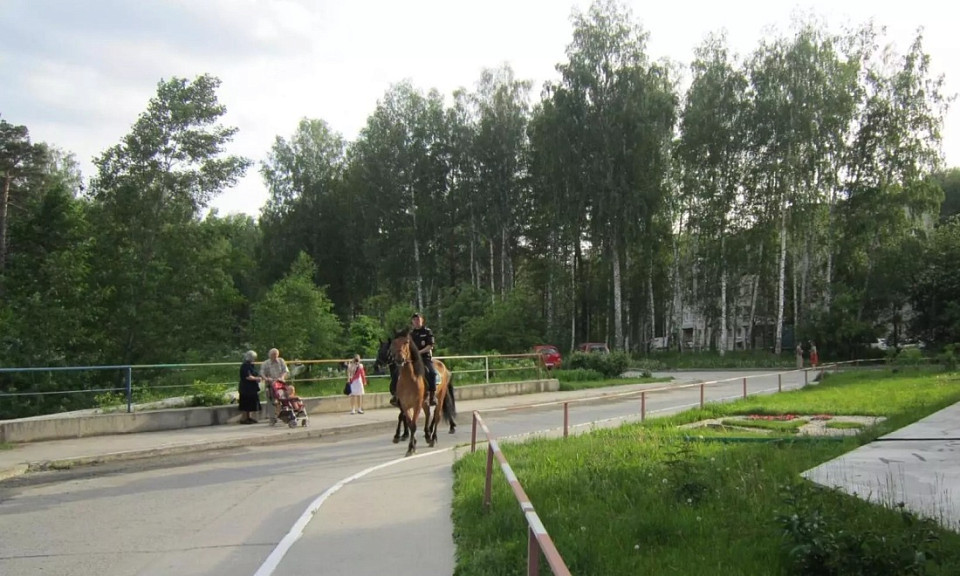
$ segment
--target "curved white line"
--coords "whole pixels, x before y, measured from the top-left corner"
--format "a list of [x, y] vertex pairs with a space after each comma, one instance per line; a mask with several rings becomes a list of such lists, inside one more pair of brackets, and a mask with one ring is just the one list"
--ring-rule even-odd
[[450, 447], [408, 457], [404, 457], [373, 466], [346, 478], [336, 483], [325, 491], [311, 503], [294, 524], [290, 530], [281, 540], [253, 576], [271, 576], [278, 567], [283, 558], [293, 545], [303, 534], [307, 526], [324, 502], [332, 495], [337, 492], [345, 485], [378, 470], [403, 462], [408, 462], [414, 459], [443, 453], [454, 449], [456, 447]]

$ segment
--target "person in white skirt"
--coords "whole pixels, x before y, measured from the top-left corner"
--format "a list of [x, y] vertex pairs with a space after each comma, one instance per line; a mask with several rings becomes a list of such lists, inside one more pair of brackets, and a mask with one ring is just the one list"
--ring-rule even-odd
[[364, 393], [364, 389], [367, 384], [367, 379], [364, 366], [362, 364], [360, 355], [356, 354], [351, 362], [347, 365], [347, 375], [350, 386], [350, 396], [351, 414], [363, 414], [362, 401]]

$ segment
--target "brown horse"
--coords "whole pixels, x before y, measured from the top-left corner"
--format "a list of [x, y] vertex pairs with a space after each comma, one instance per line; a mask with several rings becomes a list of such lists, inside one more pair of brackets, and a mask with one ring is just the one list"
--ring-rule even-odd
[[[421, 410], [425, 413], [425, 438], [431, 447], [435, 445], [437, 438], [436, 432], [442, 412], [443, 419], [450, 422], [450, 433], [455, 431], [455, 401], [452, 391], [452, 373], [439, 361], [433, 361], [438, 374], [438, 381], [436, 395], [438, 406], [443, 408], [435, 411], [432, 418], [429, 404], [425, 400], [425, 381], [426, 369], [418, 350], [411, 337], [407, 334], [394, 339], [391, 344], [391, 356], [398, 365], [399, 372], [396, 392], [404, 422], [410, 428], [407, 456], [416, 452], [416, 428]], [[394, 443], [398, 442], [399, 434], [399, 422], [398, 433], [394, 438]], [[448, 387], [451, 393], [447, 394]]]

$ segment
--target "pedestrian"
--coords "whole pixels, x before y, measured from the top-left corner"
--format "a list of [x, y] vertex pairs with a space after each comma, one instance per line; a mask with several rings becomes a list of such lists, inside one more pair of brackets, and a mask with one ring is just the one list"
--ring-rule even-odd
[[347, 376], [350, 388], [350, 395], [351, 414], [363, 414], [362, 401], [364, 393], [364, 389], [367, 384], [367, 379], [363, 365], [359, 354], [355, 354], [352, 360], [347, 367]]
[[278, 381], [286, 382], [290, 376], [285, 361], [280, 356], [278, 348], [271, 348], [268, 353], [268, 359], [261, 364], [260, 373], [265, 384], [265, 417], [269, 419], [271, 425], [275, 425], [277, 420], [276, 415], [275, 403], [276, 399], [274, 383]]
[[243, 362], [240, 369], [240, 377], [238, 389], [239, 396], [238, 401], [239, 410], [244, 413], [244, 417], [240, 421], [241, 424], [253, 424], [257, 423], [252, 414], [260, 411], [259, 390], [261, 379], [254, 364], [257, 357], [256, 352], [249, 350], [243, 355]]
[[810, 360], [812, 367], [816, 368], [819, 362], [819, 358], [817, 348], [815, 342], [811, 342], [810, 347]]
[[804, 366], [803, 354], [803, 350], [802, 345], [798, 343], [795, 350], [796, 357], [797, 369], [802, 369]]

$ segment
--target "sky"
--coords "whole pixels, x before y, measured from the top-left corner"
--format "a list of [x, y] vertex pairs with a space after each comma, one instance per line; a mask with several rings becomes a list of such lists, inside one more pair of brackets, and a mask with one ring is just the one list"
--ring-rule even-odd
[[[350, 141], [354, 139], [390, 85], [406, 80], [424, 91], [435, 88], [448, 97], [459, 87], [473, 89], [483, 69], [511, 64], [517, 78], [534, 82], [533, 99], [538, 100], [542, 83], [557, 79], [556, 65], [566, 60], [565, 51], [572, 37], [571, 13], [589, 8], [589, 1], [551, 0], [145, 0], [0, 0], [0, 116], [10, 123], [27, 125], [33, 141], [43, 141], [75, 154], [86, 179], [94, 174], [92, 159], [120, 141], [146, 107], [160, 80], [210, 73], [223, 81], [217, 96], [227, 109], [222, 123], [240, 128], [228, 151], [248, 157], [256, 163], [235, 187], [225, 191], [211, 203], [221, 214], [244, 213], [256, 216], [268, 197], [258, 166], [277, 136], [290, 137], [301, 118], [321, 118]], [[792, 19], [799, 14], [813, 15], [834, 30], [871, 21], [887, 29], [886, 37], [902, 54], [922, 26], [925, 50], [932, 57], [932, 72], [945, 75], [945, 93], [960, 93], [960, 58], [954, 58], [959, 9], [941, 0], [889, 1], [885, 0], [711, 1], [672, 0], [668, 2], [625, 0], [635, 19], [649, 32], [648, 55], [688, 65], [695, 49], [711, 32], [726, 31], [733, 52], [747, 56], [763, 38], [790, 31]], [[960, 112], [949, 111], [943, 128], [943, 151], [948, 166], [960, 166]]]

